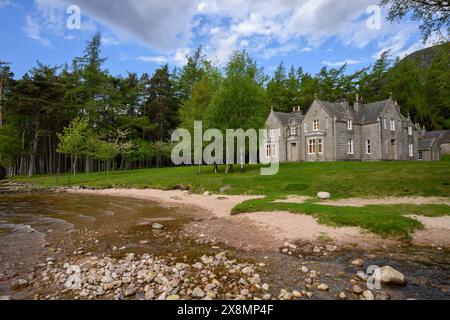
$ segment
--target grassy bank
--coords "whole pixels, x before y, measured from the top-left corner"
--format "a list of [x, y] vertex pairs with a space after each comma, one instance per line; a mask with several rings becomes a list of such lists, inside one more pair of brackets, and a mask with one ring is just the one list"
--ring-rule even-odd
[[[443, 205], [429, 205], [425, 206], [403, 205], [369, 206], [363, 208], [323, 206], [311, 201], [301, 204], [272, 203], [273, 200], [283, 198], [289, 195], [301, 195], [314, 197], [320, 190], [330, 192], [335, 199], [357, 197], [437, 196], [448, 197], [450, 193], [450, 162], [400, 162], [334, 163], [303, 163], [282, 165], [279, 174], [274, 176], [261, 176], [259, 167], [255, 166], [248, 167], [245, 173], [236, 172], [229, 174], [220, 173], [216, 175], [211, 167], [199, 167], [185, 167], [127, 171], [111, 173], [84, 174], [70, 178], [70, 185], [98, 188], [148, 188], [171, 189], [182, 187], [198, 193], [209, 191], [216, 193], [235, 194], [266, 195], [266, 199], [245, 202], [234, 209], [234, 213], [262, 211], [274, 211], [283, 210], [316, 216], [321, 223], [338, 226], [359, 226], [383, 236], [407, 236], [414, 230], [423, 227], [418, 221], [406, 216], [412, 214], [435, 216], [450, 215], [450, 207]], [[48, 187], [69, 185], [69, 176], [42, 176], [29, 179], [25, 178], [19, 179]]]

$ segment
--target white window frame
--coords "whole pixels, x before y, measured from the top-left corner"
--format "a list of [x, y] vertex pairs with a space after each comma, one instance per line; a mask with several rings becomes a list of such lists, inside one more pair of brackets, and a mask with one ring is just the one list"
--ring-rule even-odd
[[413, 144], [409, 144], [409, 157], [414, 157], [414, 146]]
[[266, 144], [266, 156], [267, 158], [271, 158], [271, 144]]
[[317, 119], [313, 121], [313, 131], [317, 132], [318, 131], [320, 130], [320, 121], [321, 120]]
[[366, 141], [366, 153], [367, 155], [371, 155], [372, 154], [371, 149], [372, 151], [371, 141], [372, 140], [368, 139]]
[[348, 120], [347, 123], [347, 127], [349, 131], [352, 131], [353, 129], [353, 120]]
[[318, 154], [322, 155], [324, 152], [324, 143], [323, 139], [320, 138], [316, 140], [316, 150]]
[[354, 143], [353, 139], [347, 139], [347, 147], [348, 151], [347, 149], [349, 155], [353, 155], [354, 153]]
[[269, 131], [269, 135], [271, 139], [274, 139], [275, 137], [275, 129], [270, 129]]
[[392, 119], [390, 123], [390, 127], [391, 131], [396, 131], [396, 125], [395, 120]]
[[291, 131], [291, 136], [293, 136], [297, 135], [297, 129], [296, 125], [291, 125], [290, 129]]
[[385, 117], [383, 120], [384, 128], [384, 130], [387, 130], [388, 129], [387, 124], [387, 120]]
[[317, 150], [316, 141], [315, 139], [309, 139], [308, 142], [308, 154], [311, 155], [315, 155]]
[[413, 135], [413, 127], [412, 126], [408, 126], [408, 135], [411, 136]]

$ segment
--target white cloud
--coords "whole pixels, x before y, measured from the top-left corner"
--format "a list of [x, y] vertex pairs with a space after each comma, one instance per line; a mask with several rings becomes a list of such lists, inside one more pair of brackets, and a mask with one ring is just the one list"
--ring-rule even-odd
[[[208, 57], [224, 62], [234, 50], [245, 47], [256, 56], [266, 58], [298, 52], [309, 52], [318, 48], [328, 40], [333, 39], [341, 44], [350, 48], [362, 49], [372, 45], [380, 50], [390, 47], [394, 53], [403, 53], [420, 46], [416, 43], [411, 45], [411, 37], [417, 34], [417, 27], [411, 23], [392, 25], [383, 20], [381, 30], [369, 30], [366, 23], [368, 17], [366, 9], [376, 1], [372, 0], [348, 0], [344, 1], [328, 0], [174, 0], [170, 1], [154, 0], [34, 0], [41, 14], [56, 32], [61, 32], [61, 20], [64, 25], [65, 9], [68, 4], [75, 4], [80, 6], [83, 17], [83, 31], [96, 30], [95, 23], [100, 23], [107, 27], [115, 35], [104, 39], [104, 43], [113, 45], [134, 39], [158, 52], [153, 58], [165, 57], [169, 61], [178, 64], [185, 62], [185, 54], [195, 46], [202, 44]], [[324, 61], [335, 65], [344, 61], [333, 62]]]
[[138, 61], [145, 62], [149, 62], [153, 63], [162, 64], [169, 62], [168, 61], [167, 57], [163, 56], [140, 56], [136, 58]]
[[51, 47], [51, 45], [50, 41], [41, 35], [41, 26], [32, 16], [28, 15], [26, 17], [26, 25], [23, 29], [29, 38], [30, 38], [38, 42], [42, 45], [46, 47]]
[[322, 62], [322, 64], [331, 67], [341, 67], [344, 65], [354, 65], [359, 64], [362, 62], [359, 60], [348, 59], [343, 61], [338, 61], [334, 62], [328, 61], [326, 60]]

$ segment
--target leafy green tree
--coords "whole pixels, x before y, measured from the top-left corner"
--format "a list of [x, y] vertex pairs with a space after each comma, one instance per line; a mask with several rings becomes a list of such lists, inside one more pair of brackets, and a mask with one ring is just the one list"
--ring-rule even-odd
[[175, 129], [178, 123], [178, 106], [175, 99], [175, 95], [171, 78], [167, 64], [161, 68], [157, 69], [150, 81], [149, 97], [144, 107], [146, 116], [148, 116], [151, 122], [156, 125], [152, 138], [156, 141], [165, 141], [169, 139], [171, 130]]
[[120, 152], [120, 148], [117, 143], [113, 142], [107, 142], [102, 140], [98, 140], [96, 146], [95, 154], [95, 158], [106, 163], [106, 171], [108, 176], [110, 170], [112, 169], [114, 172], [114, 167], [113, 162], [114, 160]]
[[[215, 93], [212, 99], [208, 123], [224, 132], [228, 129], [241, 129], [245, 130], [252, 129], [258, 130], [264, 127], [266, 119], [270, 109], [270, 102], [265, 92], [264, 85], [266, 78], [262, 71], [246, 51], [235, 51], [227, 64], [225, 71], [226, 75], [219, 88]], [[233, 167], [227, 166], [227, 171]]]
[[72, 160], [72, 171], [75, 176], [76, 174], [77, 160], [84, 156], [89, 149], [88, 141], [93, 141], [89, 139], [93, 137], [93, 134], [87, 120], [78, 117], [71, 122], [69, 126], [64, 129], [63, 133], [58, 135], [60, 142], [57, 151], [60, 153], [70, 156]]

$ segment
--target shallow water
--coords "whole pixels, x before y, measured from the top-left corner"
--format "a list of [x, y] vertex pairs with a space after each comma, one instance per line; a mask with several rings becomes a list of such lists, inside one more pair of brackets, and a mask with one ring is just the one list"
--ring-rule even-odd
[[[128, 252], [139, 254], [147, 253], [165, 256], [170, 255], [177, 258], [188, 257], [188, 261], [194, 261], [203, 255], [213, 253], [211, 244], [201, 244], [183, 233], [184, 226], [194, 220], [195, 214], [192, 208], [166, 208], [153, 202], [126, 198], [58, 193], [0, 195], [0, 295], [12, 295], [17, 299], [31, 299], [35, 293], [31, 288], [13, 292], [10, 287], [12, 279], [27, 278], [29, 274], [39, 270], [36, 266], [47, 262], [47, 258], [52, 257], [60, 261], [65, 259], [82, 258], [91, 255], [99, 257], [106, 256], [122, 256]], [[366, 257], [368, 252], [350, 249], [345, 249], [323, 256], [308, 254], [306, 248], [302, 253], [302, 258], [271, 252], [246, 252], [228, 248], [229, 254], [245, 261], [263, 262], [268, 265], [267, 273], [262, 275], [265, 281], [272, 285], [272, 293], [276, 296], [280, 289], [285, 288], [289, 290], [310, 290], [305, 287], [304, 277], [299, 270], [303, 266], [321, 272], [320, 283], [327, 283], [332, 290], [326, 293], [314, 292], [314, 299], [334, 299], [339, 292], [351, 289], [350, 279], [355, 276], [357, 270], [349, 264], [354, 259], [363, 257], [367, 265], [389, 265], [403, 272], [409, 281], [406, 287], [384, 289], [395, 299], [450, 299], [450, 256], [448, 251], [435, 248], [421, 248], [405, 246], [382, 249], [369, 253], [377, 256], [370, 261]], [[165, 231], [153, 230], [152, 225], [155, 221], [165, 225]], [[348, 296], [355, 299], [360, 298], [348, 292]]]

